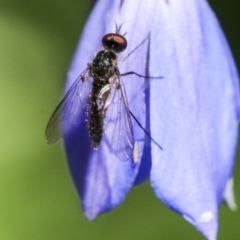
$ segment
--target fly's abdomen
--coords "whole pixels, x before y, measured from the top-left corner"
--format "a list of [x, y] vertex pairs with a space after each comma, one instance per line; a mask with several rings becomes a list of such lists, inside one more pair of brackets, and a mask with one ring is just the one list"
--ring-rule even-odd
[[103, 133], [103, 129], [104, 113], [99, 105], [99, 93], [101, 89], [101, 87], [96, 85], [93, 85], [91, 101], [90, 117], [89, 124], [90, 138], [91, 136], [92, 146], [96, 149], [97, 149], [101, 141]]

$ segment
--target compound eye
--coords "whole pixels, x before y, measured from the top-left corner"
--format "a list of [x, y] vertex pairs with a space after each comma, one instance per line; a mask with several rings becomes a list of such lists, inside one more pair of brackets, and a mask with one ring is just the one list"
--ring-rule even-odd
[[117, 53], [121, 52], [125, 50], [127, 46], [127, 40], [122, 35], [113, 33], [108, 33], [110, 34], [105, 35], [102, 40], [102, 43], [105, 49], [111, 50]]

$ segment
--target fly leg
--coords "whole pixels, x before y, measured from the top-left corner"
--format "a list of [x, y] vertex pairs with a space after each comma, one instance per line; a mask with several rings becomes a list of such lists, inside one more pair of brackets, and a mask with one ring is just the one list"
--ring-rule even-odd
[[[134, 115], [131, 111], [132, 110], [128, 109], [130, 114], [135, 121], [138, 125], [151, 140], [153, 141], [155, 145], [159, 147], [159, 149], [163, 150], [163, 148], [152, 138], [150, 134], [142, 125]], [[131, 72], [125, 72], [127, 73], [120, 74], [120, 76], [135, 75], [142, 78], [151, 79], [160, 79], [164, 78], [162, 76], [158, 77], [154, 77], [141, 75], [133, 71], [129, 71]]]
[[120, 74], [120, 76], [135, 75], [142, 78], [151, 79], [160, 79], [164, 78], [161, 76], [157, 77], [147, 76], [141, 75], [133, 71], [129, 71], [131, 72], [125, 72], [127, 73]]

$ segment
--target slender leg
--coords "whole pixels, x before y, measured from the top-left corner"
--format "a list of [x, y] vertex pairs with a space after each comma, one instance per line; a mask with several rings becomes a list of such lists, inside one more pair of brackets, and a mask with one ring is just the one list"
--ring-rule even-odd
[[147, 76], [141, 75], [133, 71], [129, 71], [131, 72], [127, 72], [119, 75], [121, 76], [132, 75], [132, 74], [142, 78], [151, 79], [160, 79], [164, 78], [161, 76], [157, 77]]
[[130, 114], [134, 119], [139, 126], [150, 139], [162, 150], [164, 149], [151, 137], [151, 136], [141, 124], [130, 110], [129, 109]]
[[122, 62], [123, 62], [133, 53], [143, 44], [144, 44], [144, 42], [148, 39], [149, 39], [150, 34], [148, 34], [148, 36], [139, 44], [130, 52], [123, 58]]

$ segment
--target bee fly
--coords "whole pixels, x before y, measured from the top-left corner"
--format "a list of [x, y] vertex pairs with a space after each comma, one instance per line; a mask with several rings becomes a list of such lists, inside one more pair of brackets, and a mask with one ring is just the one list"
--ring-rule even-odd
[[[93, 148], [97, 150], [102, 140], [104, 134], [110, 147], [119, 159], [123, 161], [133, 157], [134, 140], [133, 135], [133, 130], [131, 116], [135, 120], [140, 127], [159, 148], [162, 149], [160, 145], [153, 139], [136, 118], [129, 109], [125, 91], [121, 76], [124, 76], [133, 74], [143, 78], [163, 78], [161, 77], [156, 77], [144, 76], [132, 71], [120, 74], [118, 66], [118, 58], [117, 54], [124, 51], [127, 46], [127, 41], [124, 36], [119, 33], [121, 28], [116, 26], [116, 33], [107, 33], [102, 39], [102, 43], [104, 50], [99, 51], [93, 60], [75, 81], [53, 113], [48, 123], [45, 134], [46, 138], [48, 144], [53, 144], [60, 140], [64, 134], [68, 133], [79, 120], [80, 115], [87, 112], [88, 116], [89, 132]], [[142, 42], [131, 52], [126, 57], [130, 56], [147, 38]]]

